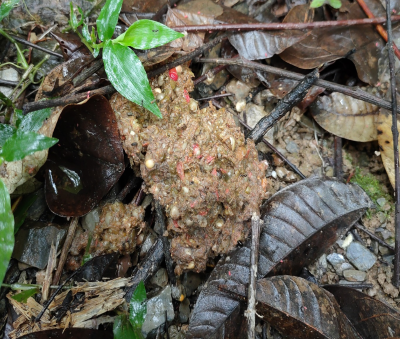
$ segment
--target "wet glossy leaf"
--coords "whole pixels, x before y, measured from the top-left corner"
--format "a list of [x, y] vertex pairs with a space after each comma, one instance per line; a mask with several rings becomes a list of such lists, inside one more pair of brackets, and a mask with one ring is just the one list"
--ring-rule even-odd
[[107, 0], [99, 15], [97, 21], [96, 19], [98, 36], [101, 41], [105, 41], [111, 38], [114, 32], [116, 25], [118, 21], [118, 17], [121, 9], [123, 0]]
[[40, 110], [29, 113], [23, 117], [18, 127], [18, 132], [37, 132], [42, 126], [43, 125], [43, 121], [48, 118], [51, 114], [51, 108], [46, 108], [41, 110]]
[[359, 332], [363, 339], [382, 339], [400, 336], [400, 313], [395, 309], [389, 306], [383, 302], [357, 290], [343, 286], [329, 286], [324, 286], [324, 288], [334, 295], [342, 311], [351, 322], [357, 331]]
[[329, 5], [334, 8], [337, 9], [341, 8], [342, 4], [340, 0], [329, 0]]
[[94, 257], [87, 261], [84, 265], [79, 268], [79, 272], [74, 276], [74, 280], [79, 281], [99, 281], [105, 276], [112, 279], [112, 278], [117, 277], [117, 268], [119, 253], [111, 253], [104, 255]]
[[8, 107], [12, 107], [13, 105], [12, 101], [6, 96], [1, 92], [0, 93], [0, 101]]
[[[379, 59], [383, 45], [382, 39], [372, 26], [353, 26], [349, 27], [332, 27], [313, 30], [309, 36], [303, 40], [285, 50], [280, 56], [285, 61], [297, 67], [304, 69], [310, 69], [318, 67], [324, 63], [342, 58], [348, 54], [353, 49], [357, 50], [349, 58], [355, 64], [359, 78], [363, 81], [371, 85], [375, 85], [378, 81], [378, 67], [377, 60]], [[344, 2], [346, 10], [339, 12], [337, 20], [345, 20], [366, 18], [358, 3], [349, 4], [348, 0]], [[290, 22], [306, 22], [313, 21], [313, 12], [310, 12], [309, 5], [296, 6], [288, 13], [291, 17]]]
[[[380, 151], [383, 163], [393, 188], [395, 187], [395, 179], [394, 156], [393, 146], [392, 123], [392, 116], [390, 112], [382, 108], [378, 116], [378, 120], [376, 124], [377, 132], [377, 137]], [[398, 118], [397, 120], [397, 126], [400, 131], [400, 123]]]
[[64, 329], [55, 329], [35, 332], [19, 337], [21, 339], [51, 339], [55, 338], [60, 339], [72, 339], [70, 338], [79, 339], [113, 339], [113, 333], [110, 331], [97, 330], [93, 329], [79, 328], [66, 328]]
[[338, 304], [333, 296], [317, 285], [299, 277], [287, 276], [278, 276], [266, 279], [262, 279], [257, 282], [256, 302], [256, 310], [258, 314], [266, 318], [279, 332], [292, 338], [301, 339], [319, 338], [324, 339], [344, 338], [349, 339], [360, 339], [358, 333], [354, 330], [346, 316], [342, 313]]
[[105, 45], [103, 53], [103, 58], [106, 72], [110, 81], [117, 91], [129, 100], [148, 109], [157, 116], [161, 118], [162, 116], [160, 111], [157, 105], [148, 80], [147, 75], [139, 59], [131, 49], [118, 43], [114, 44], [109, 40]]
[[83, 23], [83, 16], [79, 22], [74, 12], [74, 7], [72, 2], [70, 2], [70, 18], [69, 23], [71, 27], [72, 27], [74, 31]]
[[360, 100], [335, 92], [334, 92], [329, 95], [318, 97], [316, 101], [310, 106], [310, 110], [314, 118], [321, 127], [333, 134], [349, 140], [363, 142], [372, 141], [377, 139], [376, 121], [378, 121], [379, 107]]
[[147, 306], [146, 299], [147, 299], [145, 287], [143, 281], [141, 281], [133, 293], [132, 297], [130, 301], [130, 308], [129, 319], [131, 323], [134, 328], [138, 328], [140, 329], [144, 322], [146, 315], [147, 310]]
[[37, 287], [32, 287], [32, 288], [25, 290], [19, 293], [12, 296], [13, 299], [19, 302], [26, 303], [27, 299], [32, 296], [39, 292], [39, 288]]
[[21, 123], [24, 117], [23, 111], [20, 109], [14, 109], [14, 113], [13, 120], [16, 127], [19, 128], [19, 126]]
[[11, 211], [10, 198], [9, 194], [6, 187], [0, 178], [0, 238], [2, 239], [1, 243], [0, 260], [0, 283], [2, 283], [10, 260], [13, 249], [14, 243], [14, 219]]
[[0, 22], [6, 17], [13, 8], [15, 5], [19, 3], [19, 0], [5, 0], [1, 3], [0, 8]]
[[3, 146], [7, 139], [9, 139], [16, 131], [16, 130], [13, 126], [5, 124], [0, 124], [0, 148]]
[[[264, 225], [260, 238], [258, 277], [288, 274], [295, 275], [300, 273], [301, 269], [314, 261], [336, 241], [338, 237], [349, 229], [371, 205], [369, 198], [363, 190], [357, 185], [347, 185], [335, 179], [324, 179], [315, 177], [301, 181], [282, 190], [277, 193], [263, 205], [262, 210]], [[218, 290], [219, 284], [247, 284], [249, 280], [250, 254], [250, 243], [248, 240], [243, 247], [235, 250], [226, 258], [221, 259], [212, 273], [195, 306], [189, 324], [187, 338], [223, 338], [225, 333], [231, 333], [234, 337], [240, 303], [228, 295]]]
[[58, 139], [54, 138], [50, 138], [43, 135], [32, 132], [22, 133], [24, 134], [18, 133], [15, 134], [4, 143], [3, 147], [0, 152], [0, 156], [2, 156], [6, 161], [10, 162], [20, 160], [26, 156], [41, 150], [45, 150], [57, 143]]
[[138, 20], [130, 26], [126, 32], [114, 40], [113, 41], [125, 46], [130, 46], [134, 48], [144, 50], [153, 48], [158, 47], [177, 39], [184, 37], [184, 34], [175, 31], [166, 26], [155, 21], [149, 20]]
[[310, 5], [311, 8], [316, 8], [320, 7], [325, 4], [325, 0], [312, 0], [311, 4]]
[[133, 328], [125, 314], [123, 314], [116, 317], [113, 328], [114, 338], [115, 339], [142, 339], [143, 337], [140, 330], [136, 329]]
[[81, 216], [89, 212], [103, 197], [121, 176], [124, 170], [124, 164], [123, 153], [117, 125], [114, 113], [107, 99], [99, 95], [91, 97], [87, 102], [82, 104], [68, 105], [63, 109], [53, 135], [60, 138], [56, 148], [50, 149], [46, 170], [45, 181], [45, 191], [47, 204], [53, 213], [64, 216]]

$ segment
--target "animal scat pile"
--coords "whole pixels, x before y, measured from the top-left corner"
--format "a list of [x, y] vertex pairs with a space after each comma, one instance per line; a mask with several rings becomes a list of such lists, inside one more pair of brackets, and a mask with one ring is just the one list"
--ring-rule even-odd
[[112, 96], [110, 103], [115, 112], [125, 151], [130, 158], [131, 165], [144, 179], [147, 192], [152, 194], [166, 208], [168, 236], [171, 240], [171, 252], [173, 260], [177, 263], [176, 272], [179, 276], [185, 270], [203, 271], [206, 267], [207, 259], [229, 251], [248, 235], [248, 227], [243, 222], [250, 219], [253, 212], [258, 212], [267, 187], [265, 175], [266, 164], [258, 161], [257, 151], [252, 140], [245, 142], [244, 135], [236, 125], [231, 115], [223, 109], [217, 110], [211, 107], [200, 110], [196, 101], [189, 98], [188, 92], [193, 90], [192, 73], [186, 65], [177, 68], [178, 77], [177, 81], [172, 80], [167, 72], [152, 80], [151, 87], [163, 116], [161, 119], [117, 93]]

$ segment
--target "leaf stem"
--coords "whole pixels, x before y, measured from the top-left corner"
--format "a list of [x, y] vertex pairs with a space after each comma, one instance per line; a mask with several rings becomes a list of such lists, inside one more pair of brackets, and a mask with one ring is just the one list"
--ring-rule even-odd
[[93, 49], [90, 45], [88, 41], [84, 38], [78, 30], [75, 30], [75, 34], [76, 32], [77, 34], [81, 40], [91, 53], [93, 54]]
[[22, 65], [25, 68], [23, 69], [27, 69], [29, 66], [16, 40], [2, 29], [0, 27], [0, 34], [11, 41], [11, 42], [15, 44], [17, 51], [17, 52], [20, 57]]

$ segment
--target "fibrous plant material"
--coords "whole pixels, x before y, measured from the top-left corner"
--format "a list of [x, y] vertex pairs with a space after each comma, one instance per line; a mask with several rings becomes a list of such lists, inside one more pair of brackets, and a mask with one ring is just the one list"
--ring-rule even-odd
[[[199, 110], [197, 102], [189, 97], [188, 92], [193, 90], [192, 74], [186, 66], [177, 69], [178, 78], [175, 82], [167, 72], [151, 81], [152, 89], [164, 118], [158, 118], [116, 93], [111, 99], [111, 104], [115, 112], [124, 144], [124, 148], [130, 159], [133, 166], [140, 169], [141, 175], [145, 182], [147, 191], [165, 207], [167, 216], [167, 230], [172, 237], [171, 244], [172, 259], [177, 263], [175, 270], [179, 275], [185, 268], [201, 271], [206, 268], [207, 259], [221, 253], [226, 253], [234, 247], [238, 240], [243, 240], [247, 234], [247, 229], [242, 223], [249, 219], [254, 211], [258, 211], [267, 185], [265, 174], [266, 165], [258, 160], [257, 152], [252, 141], [245, 142], [244, 137], [231, 116], [222, 109], [218, 110], [212, 107]], [[174, 71], [173, 78], [177, 79]]]

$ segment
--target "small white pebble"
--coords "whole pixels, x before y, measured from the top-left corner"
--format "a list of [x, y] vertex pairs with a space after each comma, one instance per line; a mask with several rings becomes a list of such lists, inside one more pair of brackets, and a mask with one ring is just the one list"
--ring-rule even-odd
[[176, 67], [177, 74], [178, 73], [182, 73], [182, 65], [181, 67], [180, 65]]
[[272, 171], [272, 173], [271, 174], [274, 179], [277, 179], [277, 175], [276, 171]]
[[246, 105], [246, 104], [245, 100], [240, 100], [242, 101], [237, 102], [236, 107], [236, 111], [241, 112], [245, 109]]
[[381, 154], [379, 151], [375, 151], [375, 155], [378, 156], [382, 155]]
[[191, 98], [189, 105], [190, 110], [194, 112], [195, 111], [197, 110], [198, 106], [197, 101], [196, 101], [192, 99]]
[[176, 206], [172, 206], [171, 210], [170, 211], [170, 215], [172, 219], [178, 219], [180, 215], [179, 210]]
[[224, 220], [222, 219], [217, 219], [216, 223], [215, 224], [216, 227], [221, 228], [224, 224]]
[[154, 92], [159, 94], [163, 92], [162, 91], [160, 88], [156, 88], [155, 87]]
[[160, 101], [164, 99], [165, 95], [162, 93], [161, 93], [157, 95], [156, 98], [159, 102]]
[[186, 194], [190, 193], [189, 192], [189, 191], [188, 187], [184, 187], [186, 186], [182, 187], [182, 191]]
[[353, 240], [353, 236], [350, 232], [349, 234], [344, 240], [341, 246], [343, 249], [349, 246], [350, 244]]
[[193, 269], [195, 266], [194, 261], [193, 261], [189, 263], [187, 267], [187, 269]]
[[152, 169], [155, 165], [154, 160], [150, 159], [148, 159], [145, 161], [145, 165], [148, 169]]

